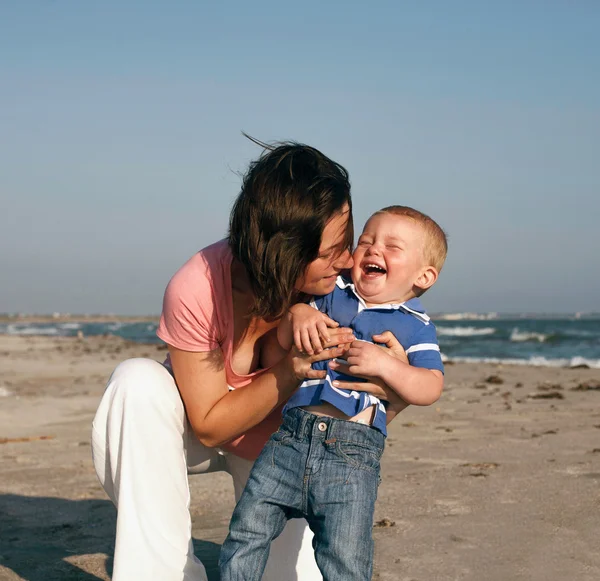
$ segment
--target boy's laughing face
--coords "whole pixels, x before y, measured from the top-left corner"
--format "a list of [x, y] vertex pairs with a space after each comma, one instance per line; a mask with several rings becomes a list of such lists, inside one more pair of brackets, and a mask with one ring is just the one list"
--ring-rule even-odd
[[365, 225], [353, 255], [354, 263], [352, 270], [352, 279], [359, 294], [369, 306], [390, 303], [401, 303], [415, 296], [414, 287], [419, 285], [421, 275], [427, 268], [424, 257], [425, 234], [421, 225], [409, 217], [385, 213], [373, 215]]

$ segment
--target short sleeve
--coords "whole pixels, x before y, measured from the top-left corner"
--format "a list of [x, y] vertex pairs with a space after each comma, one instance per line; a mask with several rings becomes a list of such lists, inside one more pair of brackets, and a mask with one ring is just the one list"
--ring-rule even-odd
[[444, 372], [444, 368], [434, 325], [430, 323], [426, 325], [423, 325], [421, 329], [414, 337], [411, 345], [405, 350], [410, 364], [415, 367], [425, 368]]
[[191, 258], [173, 277], [166, 288], [163, 300], [163, 308], [157, 333], [158, 337], [168, 344], [185, 351], [200, 352], [210, 351], [216, 349], [220, 346], [217, 311], [217, 304], [212, 280], [214, 275], [200, 253]]

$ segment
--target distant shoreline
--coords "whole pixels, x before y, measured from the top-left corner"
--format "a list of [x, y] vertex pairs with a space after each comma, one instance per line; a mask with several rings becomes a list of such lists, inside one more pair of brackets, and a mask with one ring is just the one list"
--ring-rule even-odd
[[150, 316], [137, 316], [108, 314], [88, 315], [69, 314], [41, 315], [33, 314], [31, 315], [0, 315], [0, 323], [4, 324], [17, 323], [62, 323], [66, 322], [93, 323], [125, 322], [129, 323], [148, 322], [158, 323], [160, 315]]
[[[0, 314], [0, 324], [41, 323], [63, 323], [67, 322], [88, 323], [106, 323], [115, 322], [136, 323], [141, 322], [158, 323], [161, 315], [128, 315], [106, 314], [80, 314], [57, 313], [53, 314]], [[600, 319], [600, 312], [589, 312], [587, 313], [452, 313], [429, 313], [433, 321], [456, 322], [481, 322], [497, 320], [548, 319], [570, 320], [574, 319], [591, 320]]]

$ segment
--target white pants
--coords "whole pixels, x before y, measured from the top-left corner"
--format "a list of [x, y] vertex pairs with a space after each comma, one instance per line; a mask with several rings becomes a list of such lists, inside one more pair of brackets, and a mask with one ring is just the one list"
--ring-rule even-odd
[[[194, 555], [192, 542], [188, 474], [198, 474], [224, 470], [232, 475], [236, 500], [239, 498], [253, 463], [220, 450], [207, 448], [198, 441], [188, 423], [182, 401], [173, 378], [161, 364], [151, 359], [129, 359], [118, 366], [111, 377], [93, 422], [92, 447], [94, 465], [101, 484], [118, 509], [113, 575], [113, 581], [207, 581], [205, 568]], [[281, 536], [273, 544], [264, 579], [272, 581], [314, 581], [322, 579], [314, 558], [312, 547], [312, 534], [304, 520], [291, 520]]]

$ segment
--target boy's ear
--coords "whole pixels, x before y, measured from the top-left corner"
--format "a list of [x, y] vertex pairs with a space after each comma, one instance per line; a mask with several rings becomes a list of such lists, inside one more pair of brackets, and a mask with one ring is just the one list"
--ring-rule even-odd
[[426, 266], [420, 275], [415, 282], [415, 285], [423, 290], [430, 288], [436, 281], [438, 277], [438, 272], [436, 268], [432, 266]]

